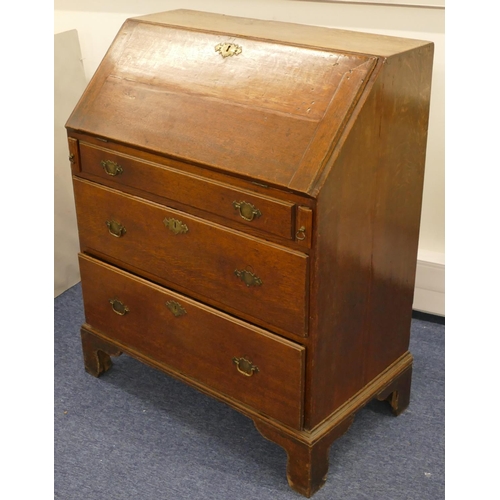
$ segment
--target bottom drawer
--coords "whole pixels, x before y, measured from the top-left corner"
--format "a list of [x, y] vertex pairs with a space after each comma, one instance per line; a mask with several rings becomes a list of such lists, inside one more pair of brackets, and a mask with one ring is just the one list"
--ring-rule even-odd
[[305, 348], [184, 296], [161, 287], [80, 253], [79, 257], [86, 322], [108, 338], [114, 340], [167, 367], [254, 408], [258, 411], [295, 428], [302, 428], [303, 379]]

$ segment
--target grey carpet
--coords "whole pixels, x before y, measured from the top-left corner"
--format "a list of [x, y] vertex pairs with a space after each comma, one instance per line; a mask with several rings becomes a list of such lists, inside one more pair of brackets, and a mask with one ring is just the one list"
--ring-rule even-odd
[[[55, 299], [55, 478], [55, 498], [62, 500], [117, 500], [270, 499], [274, 500], [303, 498], [289, 488], [286, 479], [286, 455], [283, 449], [261, 437], [250, 420], [223, 404], [125, 355], [115, 359], [113, 368], [99, 379], [86, 374], [83, 367], [78, 329], [84, 320], [79, 283]], [[333, 499], [344, 500], [435, 500], [444, 498], [444, 325], [413, 319], [411, 349], [414, 360], [411, 406], [399, 417], [393, 417], [384, 403], [373, 402], [358, 413], [349, 431], [333, 444], [330, 453], [330, 467], [326, 484], [313, 498], [317, 500]]]

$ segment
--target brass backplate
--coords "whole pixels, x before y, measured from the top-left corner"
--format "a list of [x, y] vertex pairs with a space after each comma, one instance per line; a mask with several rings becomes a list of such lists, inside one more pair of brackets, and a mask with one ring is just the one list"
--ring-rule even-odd
[[245, 220], [251, 222], [255, 218], [259, 218], [262, 214], [260, 210], [250, 203], [243, 201], [237, 202], [239, 201], [233, 201], [233, 205], [235, 209], [239, 211], [241, 217]]
[[116, 237], [122, 237], [126, 232], [126, 228], [121, 224], [113, 220], [109, 221], [106, 221], [106, 226], [107, 226], [110, 233], [111, 234]]
[[112, 307], [113, 311], [117, 314], [121, 316], [123, 316], [129, 312], [129, 307], [124, 304], [120, 301], [116, 299], [110, 299], [109, 301]]
[[236, 366], [238, 371], [242, 374], [249, 377], [255, 373], [259, 373], [259, 368], [253, 364], [250, 360], [243, 357], [240, 358], [234, 357], [233, 362]]
[[116, 176], [124, 172], [122, 166], [111, 160], [101, 160], [101, 165], [107, 174], [111, 176]]

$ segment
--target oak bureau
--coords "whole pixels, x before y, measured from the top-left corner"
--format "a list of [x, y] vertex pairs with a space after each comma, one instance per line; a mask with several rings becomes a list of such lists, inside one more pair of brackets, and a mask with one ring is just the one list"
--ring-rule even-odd
[[374, 398], [388, 401], [397, 415], [409, 405], [412, 357], [408, 352], [427, 136], [433, 52], [433, 43], [323, 28], [247, 19], [179, 9], [126, 20], [66, 124], [81, 249], [79, 256], [86, 323], [81, 328], [84, 362], [87, 372], [97, 377], [111, 367], [110, 356], [126, 353], [211, 395], [250, 417], [263, 436], [284, 447], [288, 454], [287, 477], [291, 487], [309, 498], [326, 480], [330, 444], [350, 427], [356, 411]]

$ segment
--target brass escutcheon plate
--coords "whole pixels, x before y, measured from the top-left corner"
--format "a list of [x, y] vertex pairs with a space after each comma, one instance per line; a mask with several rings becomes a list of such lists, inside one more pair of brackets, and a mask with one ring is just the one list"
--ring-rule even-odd
[[239, 55], [242, 51], [242, 49], [239, 45], [232, 43], [220, 43], [215, 46], [215, 51], [220, 53], [220, 55], [224, 58], [235, 55]]
[[241, 279], [241, 280], [247, 287], [254, 286], [261, 286], [263, 283], [261, 279], [253, 273], [245, 269], [246, 270], [235, 270], [234, 273], [237, 277]]
[[177, 317], [187, 314], [187, 312], [182, 305], [181, 306], [178, 302], [172, 301], [167, 301], [166, 304], [167, 308], [171, 311], [174, 316]]
[[163, 222], [168, 229], [176, 235], [179, 234], [184, 234], [188, 232], [188, 228], [187, 225], [176, 219], [172, 218], [165, 218]]

